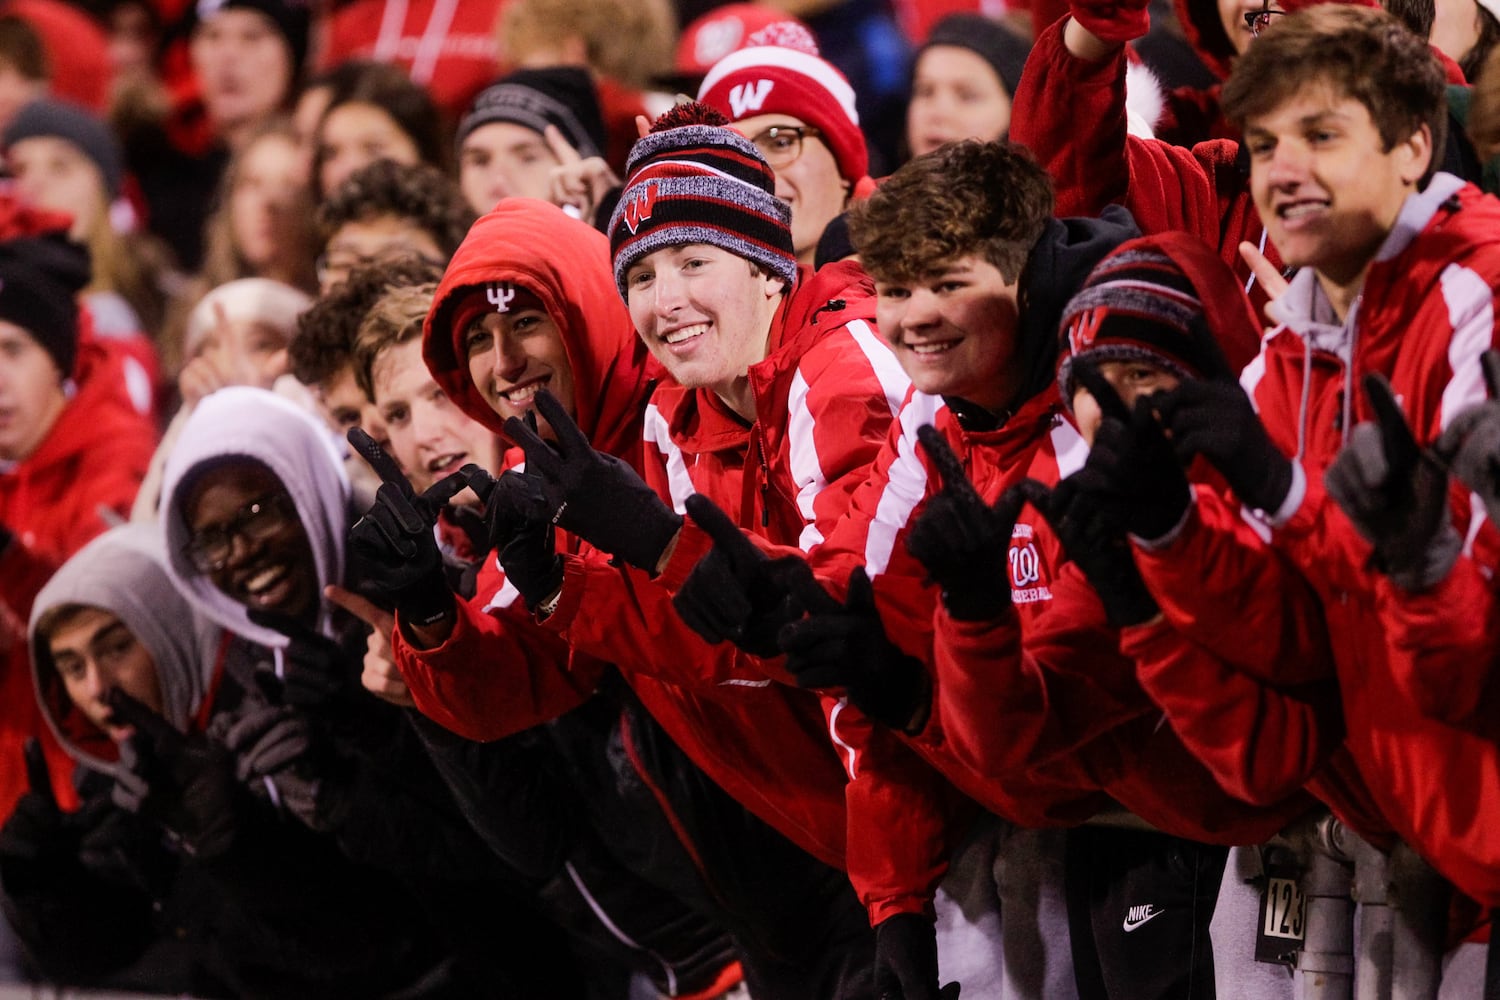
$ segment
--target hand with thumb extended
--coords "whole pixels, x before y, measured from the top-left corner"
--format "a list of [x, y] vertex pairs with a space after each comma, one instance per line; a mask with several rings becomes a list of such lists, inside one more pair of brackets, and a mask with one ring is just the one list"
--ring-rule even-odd
[[434, 530], [440, 512], [456, 494], [475, 483], [468, 466], [440, 480], [418, 496], [394, 459], [360, 427], [350, 429], [348, 439], [382, 479], [374, 504], [349, 531], [350, 551], [359, 558], [370, 586], [388, 598], [404, 621], [420, 627], [437, 621], [452, 612], [454, 599], [443, 573], [443, 561]]
[[714, 541], [713, 547], [693, 568], [672, 601], [682, 620], [709, 643], [730, 642], [755, 656], [768, 657], [779, 655], [778, 636], [782, 627], [801, 618], [805, 610], [797, 596], [808, 592], [807, 584], [820, 594], [809, 565], [797, 555], [771, 559], [708, 497], [696, 493], [684, 501], [688, 515]]
[[941, 587], [943, 606], [956, 621], [986, 621], [997, 617], [1010, 606], [1009, 549], [1015, 524], [1023, 503], [1020, 498], [1004, 496], [992, 507], [979, 496], [956, 454], [935, 427], [928, 425], [918, 429], [918, 442], [938, 472], [941, 490], [926, 503], [907, 536], [907, 550], [927, 569], [930, 579]]
[[1362, 383], [1376, 420], [1357, 425], [1350, 434], [1348, 443], [1325, 472], [1325, 487], [1359, 532], [1372, 545], [1374, 564], [1397, 586], [1409, 591], [1427, 590], [1445, 578], [1461, 553], [1462, 541], [1452, 523], [1448, 500], [1448, 474], [1433, 454], [1418, 445], [1387, 380], [1377, 372], [1365, 375]]
[[832, 599], [816, 581], [796, 582], [797, 598], [810, 612], [807, 617], [784, 626], [779, 635], [780, 648], [787, 654], [786, 666], [800, 687], [820, 689], [842, 688], [851, 702], [867, 716], [891, 728], [910, 733], [918, 732], [925, 724], [930, 706], [930, 683], [925, 665], [889, 640], [876, 606], [873, 586], [863, 567], [857, 567], [850, 576], [847, 596], [842, 605]]
[[114, 719], [135, 729], [121, 746], [121, 763], [129, 773], [119, 777], [113, 794], [117, 805], [137, 813], [174, 836], [185, 853], [204, 860], [226, 853], [233, 844], [242, 815], [243, 799], [235, 778], [233, 760], [227, 749], [202, 735], [187, 735], [175, 729], [167, 720], [117, 687], [105, 696]]

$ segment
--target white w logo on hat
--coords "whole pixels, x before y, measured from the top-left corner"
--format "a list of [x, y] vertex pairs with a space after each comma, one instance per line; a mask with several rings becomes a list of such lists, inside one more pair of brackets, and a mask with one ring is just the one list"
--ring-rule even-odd
[[762, 79], [752, 83], [735, 85], [730, 91], [729, 100], [733, 117], [737, 120], [746, 116], [747, 112], [760, 110], [774, 83], [768, 79]]

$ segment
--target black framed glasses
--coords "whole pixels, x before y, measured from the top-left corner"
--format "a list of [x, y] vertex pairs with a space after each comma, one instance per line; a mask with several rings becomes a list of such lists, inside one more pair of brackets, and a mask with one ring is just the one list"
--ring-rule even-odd
[[285, 493], [276, 493], [258, 498], [243, 506], [227, 523], [207, 528], [193, 534], [183, 548], [184, 555], [200, 573], [216, 572], [224, 568], [232, 553], [236, 536], [249, 542], [266, 540], [297, 518], [291, 497]]
[[788, 166], [797, 160], [802, 152], [804, 139], [808, 137], [821, 137], [821, 131], [811, 126], [778, 125], [767, 128], [751, 140], [761, 152], [773, 170]]
[[1284, 11], [1267, 7], [1260, 10], [1249, 12], [1244, 15], [1244, 20], [1252, 35], [1257, 37], [1270, 26], [1275, 18], [1284, 15]]

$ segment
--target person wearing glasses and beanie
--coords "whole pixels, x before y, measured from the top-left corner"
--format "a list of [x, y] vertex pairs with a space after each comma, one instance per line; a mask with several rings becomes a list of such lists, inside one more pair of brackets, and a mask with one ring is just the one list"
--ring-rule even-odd
[[868, 175], [869, 155], [855, 105], [855, 92], [840, 71], [820, 56], [810, 35], [792, 30], [777, 24], [776, 44], [755, 44], [728, 54], [711, 69], [700, 87], [698, 99], [721, 113], [758, 148], [775, 174], [775, 196], [790, 205], [793, 248], [798, 265], [813, 265], [825, 230], [856, 199], [867, 197], [875, 185]]

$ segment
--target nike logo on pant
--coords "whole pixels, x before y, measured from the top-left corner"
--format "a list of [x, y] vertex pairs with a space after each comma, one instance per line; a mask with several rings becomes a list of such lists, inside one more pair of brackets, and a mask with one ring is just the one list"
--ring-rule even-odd
[[1123, 930], [1128, 933], [1134, 931], [1166, 911], [1155, 909], [1153, 903], [1137, 906], [1130, 906], [1123, 923]]

